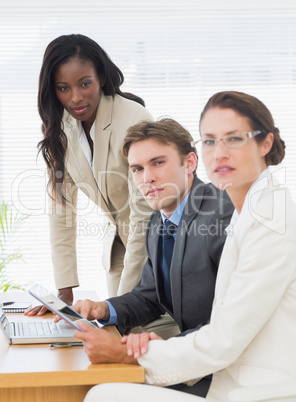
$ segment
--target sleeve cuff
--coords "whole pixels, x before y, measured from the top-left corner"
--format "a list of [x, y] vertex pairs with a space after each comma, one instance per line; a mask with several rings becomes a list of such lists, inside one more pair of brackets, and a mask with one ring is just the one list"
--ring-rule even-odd
[[117, 315], [116, 311], [113, 306], [109, 301], [104, 301], [108, 304], [110, 315], [110, 319], [108, 321], [102, 320], [97, 320], [100, 324], [105, 325], [116, 325], [117, 323]]

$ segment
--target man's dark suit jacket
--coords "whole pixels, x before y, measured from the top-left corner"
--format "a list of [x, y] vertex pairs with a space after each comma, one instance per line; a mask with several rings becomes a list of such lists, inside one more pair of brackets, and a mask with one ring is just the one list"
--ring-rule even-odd
[[173, 310], [165, 300], [160, 264], [162, 216], [160, 212], [156, 211], [152, 214], [146, 234], [146, 243], [148, 258], [138, 285], [130, 292], [124, 295], [109, 299], [117, 312], [119, 332], [123, 333], [131, 328], [144, 325], [158, 318], [167, 311], [174, 318], [182, 332], [195, 329], [209, 321], [211, 312], [218, 266], [225, 239], [224, 229], [229, 223], [233, 210], [233, 206], [226, 194], [218, 190], [210, 184], [206, 184], [197, 178], [195, 178], [177, 230], [170, 272]]

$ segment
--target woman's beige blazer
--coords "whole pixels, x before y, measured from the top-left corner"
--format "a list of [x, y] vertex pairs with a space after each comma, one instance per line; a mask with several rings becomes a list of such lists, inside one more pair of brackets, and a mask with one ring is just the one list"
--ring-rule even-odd
[[93, 172], [81, 148], [78, 137], [78, 121], [65, 111], [63, 119], [64, 130], [68, 141], [64, 190], [68, 202], [66, 208], [51, 202], [50, 215], [50, 234], [55, 281], [57, 288], [74, 287], [79, 285], [77, 270], [76, 245], [76, 213], [78, 189], [84, 192], [98, 208], [98, 214], [105, 214], [103, 230], [105, 234], [103, 242], [104, 249], [103, 256], [103, 265], [107, 271], [111, 269], [111, 253], [117, 252], [113, 247], [115, 236], [119, 236], [125, 248], [124, 267], [121, 277], [118, 294], [122, 294], [132, 289], [138, 282], [146, 259], [145, 240], [146, 225], [152, 211], [146, 202], [134, 188], [128, 167], [127, 159], [122, 155], [121, 150], [126, 131], [129, 127], [143, 120], [152, 120], [150, 113], [140, 104], [117, 95], [113, 97], [102, 95], [95, 122], [95, 130], [93, 164]]

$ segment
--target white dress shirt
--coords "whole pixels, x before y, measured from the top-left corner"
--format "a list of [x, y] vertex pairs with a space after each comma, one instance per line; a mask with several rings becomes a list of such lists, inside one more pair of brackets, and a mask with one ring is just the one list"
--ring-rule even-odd
[[[78, 126], [79, 124], [79, 142], [85, 156], [93, 172], [93, 157], [89, 143], [81, 122], [79, 121]], [[90, 130], [90, 136], [93, 142], [94, 142], [95, 134], [95, 120]]]

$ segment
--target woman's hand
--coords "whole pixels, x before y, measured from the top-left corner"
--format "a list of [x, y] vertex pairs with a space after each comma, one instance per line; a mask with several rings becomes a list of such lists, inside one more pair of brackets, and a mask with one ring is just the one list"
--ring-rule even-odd
[[121, 342], [127, 346], [127, 352], [128, 356], [134, 356], [135, 359], [137, 359], [142, 355], [146, 353], [148, 349], [148, 342], [151, 340], [160, 340], [164, 339], [162, 338], [153, 332], [148, 333], [136, 334], [131, 334], [127, 336], [124, 336], [121, 340]]
[[[72, 288], [64, 288], [58, 290], [58, 297], [68, 305], [72, 305], [73, 299], [73, 292]], [[33, 307], [25, 312], [24, 314], [29, 316], [33, 316], [36, 315], [41, 316], [43, 315], [48, 311], [52, 312], [45, 306], [43, 305], [39, 305], [34, 307]]]
[[32, 316], [36, 315], [40, 316], [44, 315], [47, 311], [49, 311], [46, 306], [42, 305], [38, 305], [38, 306], [33, 307], [28, 310], [25, 311], [24, 315]]

